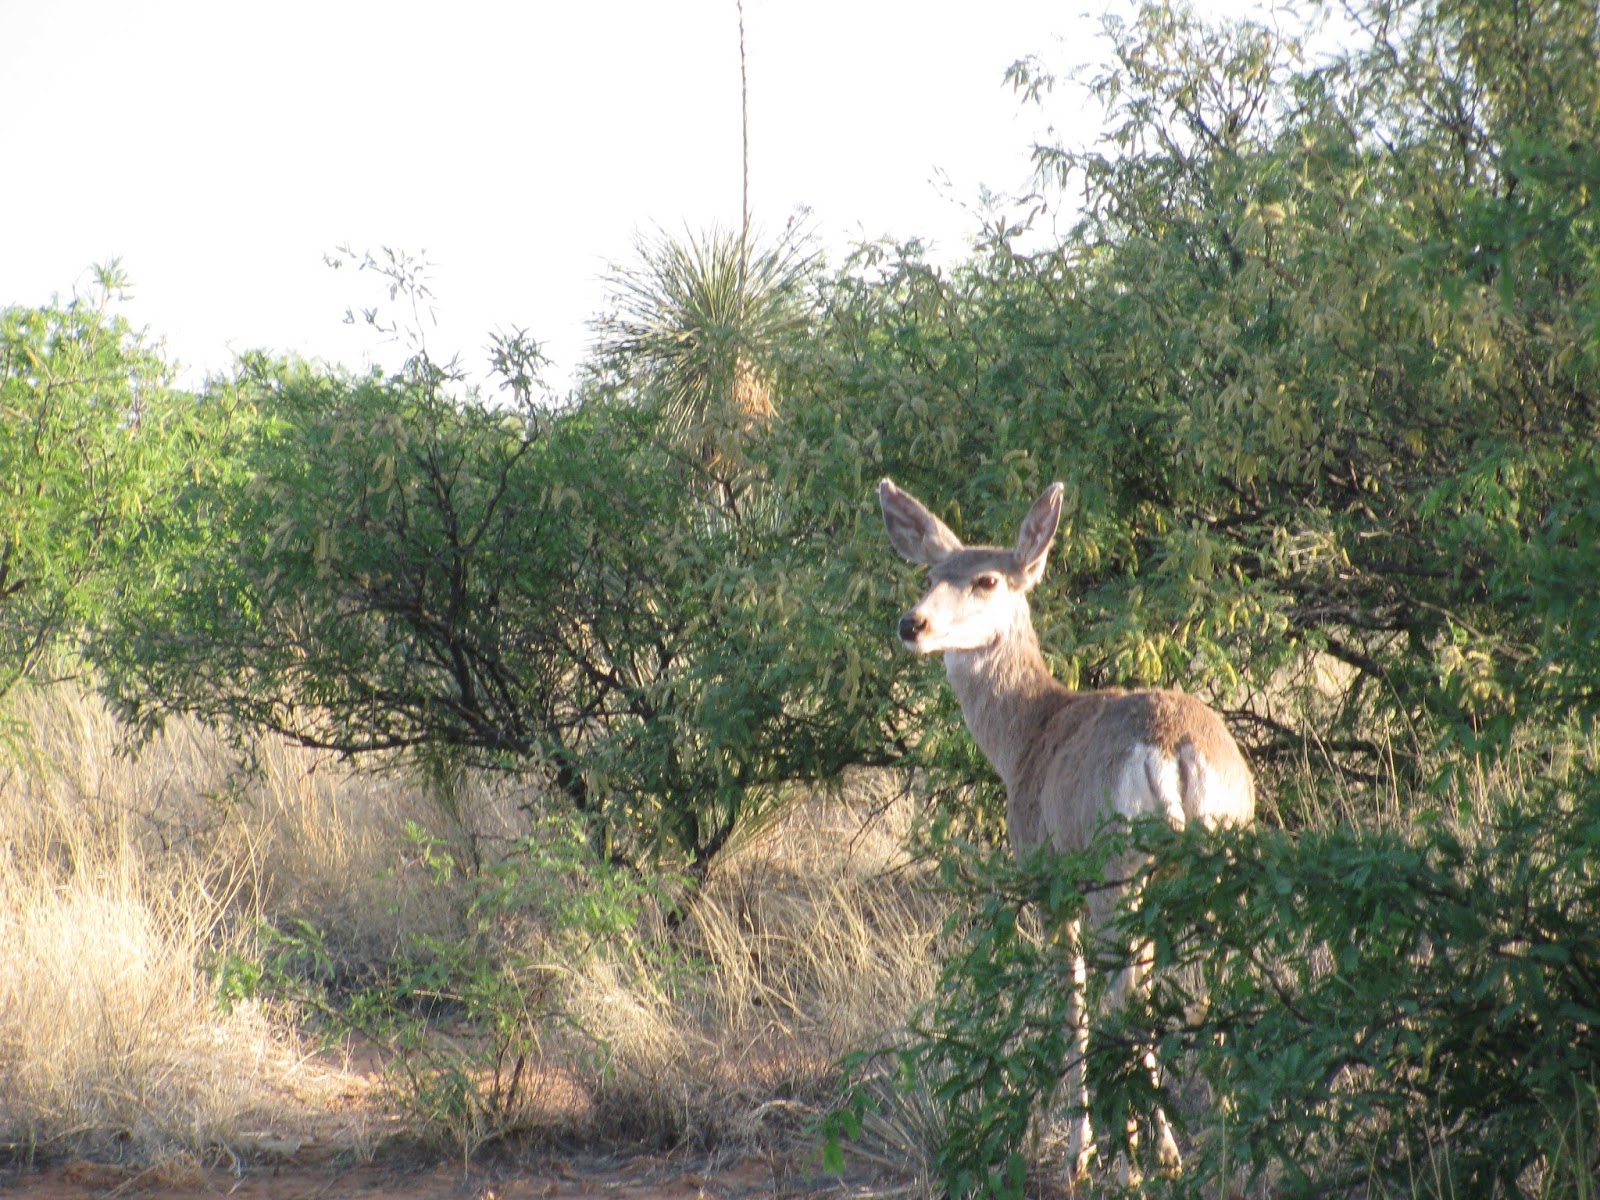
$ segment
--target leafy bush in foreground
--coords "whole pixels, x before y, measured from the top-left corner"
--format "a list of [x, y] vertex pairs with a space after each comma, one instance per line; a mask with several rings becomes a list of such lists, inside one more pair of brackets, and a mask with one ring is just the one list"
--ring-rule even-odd
[[[1166, 968], [1147, 1008], [1104, 1022], [1107, 1047], [1150, 1038], [1211, 1083], [1213, 1107], [1196, 1125], [1201, 1175], [1268, 1174], [1285, 1195], [1343, 1194], [1377, 1183], [1401, 1190], [1433, 1177], [1445, 1195], [1520, 1195], [1535, 1168], [1546, 1196], [1591, 1177], [1600, 1164], [1594, 1134], [1600, 1099], [1600, 885], [1592, 866], [1600, 841], [1600, 786], [1591, 776], [1577, 794], [1541, 790], [1497, 804], [1476, 829], [1431, 815], [1410, 833], [1337, 830], [1292, 839], [1272, 831], [1207, 843], [1155, 830], [1148, 843], [1160, 862], [1123, 928], [1152, 939]], [[1112, 1053], [1093, 1066], [1109, 1106], [1138, 1103]]]
[[[1140, 897], [1093, 949], [1100, 979], [1127, 964], [1134, 938], [1154, 947], [1154, 987], [1140, 1002], [1093, 1018], [1088, 1061], [1092, 1112], [1100, 1132], [1122, 1130], [1130, 1113], [1148, 1127], [1158, 1103], [1178, 1119], [1190, 1147], [1183, 1174], [1163, 1186], [1198, 1196], [1220, 1181], [1269, 1182], [1276, 1196], [1368, 1195], [1374, 1186], [1408, 1195], [1425, 1179], [1443, 1195], [1502, 1196], [1576, 1194], [1600, 1165], [1600, 880], [1592, 866], [1600, 847], [1600, 781], [1589, 776], [1577, 793], [1522, 796], [1495, 806], [1482, 828], [1466, 832], [1435, 814], [1407, 833], [1339, 829], [1293, 836], [1277, 830], [1175, 833], [1160, 824], [1110, 834], [1091, 856], [1036, 856], [1019, 866], [1004, 853], [950, 860], [945, 877], [964, 899], [959, 946], [946, 964], [936, 999], [892, 1058], [900, 1078], [931, 1080], [948, 1130], [933, 1165], [950, 1195], [1022, 1195], [1034, 1106], [1052, 1096], [1071, 1056], [1069, 962], [1056, 946], [1028, 932], [1024, 905], [1050, 930], [1079, 913], [1110, 852], [1130, 846], [1151, 854]], [[1168, 1067], [1162, 1092], [1203, 1079], [1207, 1096], [1197, 1105], [1155, 1091], [1138, 1061], [1143, 1046], [1155, 1046]], [[862, 1059], [847, 1107], [831, 1124], [836, 1139], [858, 1128], [873, 1089]]]

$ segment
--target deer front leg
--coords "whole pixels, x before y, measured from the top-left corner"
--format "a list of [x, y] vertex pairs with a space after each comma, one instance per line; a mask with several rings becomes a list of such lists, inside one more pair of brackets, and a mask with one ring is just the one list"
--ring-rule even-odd
[[[1115, 1006], [1123, 1006], [1131, 996], [1143, 993], [1153, 966], [1153, 951], [1147, 943], [1135, 946], [1130, 965], [1116, 976], [1111, 984], [1109, 1000]], [[1181, 1155], [1165, 1111], [1158, 1106], [1154, 1113], [1157, 1159], [1164, 1173], [1175, 1174], [1181, 1166]], [[1137, 1161], [1139, 1132], [1136, 1121], [1130, 1116], [1125, 1130], [1126, 1144], [1119, 1171], [1121, 1182], [1128, 1187], [1141, 1181]], [[1154, 1089], [1160, 1089], [1160, 1063], [1153, 1046], [1146, 1046], [1141, 1053], [1141, 1061]]]
[[[1181, 1166], [1181, 1155], [1164, 1109], [1157, 1107], [1155, 1111], [1157, 1147], [1157, 1158], [1164, 1174], [1177, 1174]], [[1144, 1065], [1149, 1074], [1153, 1087], [1160, 1088], [1160, 1066], [1154, 1050], [1147, 1048], [1144, 1054]]]
[[1070, 1105], [1069, 1150], [1069, 1171], [1072, 1182], [1082, 1182], [1087, 1179], [1094, 1148], [1092, 1128], [1089, 1115], [1086, 1067], [1087, 1062], [1089, 1022], [1087, 988], [1087, 971], [1081, 936], [1081, 920], [1074, 920], [1067, 926], [1066, 933], [1071, 962], [1071, 993], [1068, 1016], [1073, 1025], [1074, 1048], [1067, 1072], [1068, 1096]]

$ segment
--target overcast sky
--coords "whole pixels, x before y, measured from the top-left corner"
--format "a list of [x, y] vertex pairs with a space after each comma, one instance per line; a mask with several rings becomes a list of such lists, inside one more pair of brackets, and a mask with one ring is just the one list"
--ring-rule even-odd
[[[383, 299], [372, 277], [328, 269], [323, 259], [339, 245], [427, 252], [440, 321], [429, 346], [479, 364], [489, 330], [524, 327], [548, 348], [557, 381], [568, 378], [589, 344], [586, 324], [602, 307], [606, 263], [629, 259], [637, 230], [736, 227], [741, 203], [738, 30], [735, 0], [537, 0], [531, 3], [175, 2], [0, 0], [0, 115], [7, 178], [0, 188], [0, 304], [38, 304], [88, 285], [90, 265], [118, 255], [135, 285], [129, 316], [164, 339], [191, 382], [254, 347], [361, 365], [376, 349], [372, 333], [343, 326], [344, 308]], [[838, 249], [855, 236], [927, 237], [946, 258], [957, 256], [978, 223], [972, 212], [982, 185], [1005, 193], [1026, 186], [1032, 140], [1078, 114], [1025, 108], [1001, 81], [1008, 64], [1033, 52], [1067, 63], [1094, 55], [1097, 21], [1070, 0], [746, 0], [753, 210], [758, 226], [775, 232], [802, 206], [822, 244]]]

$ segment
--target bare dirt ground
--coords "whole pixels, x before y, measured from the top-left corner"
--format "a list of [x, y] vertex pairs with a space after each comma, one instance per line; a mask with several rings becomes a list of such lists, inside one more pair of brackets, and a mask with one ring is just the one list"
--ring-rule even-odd
[[763, 1197], [843, 1197], [859, 1193], [839, 1179], [818, 1172], [815, 1152], [726, 1154], [556, 1152], [546, 1148], [490, 1148], [468, 1165], [445, 1154], [425, 1152], [403, 1137], [400, 1126], [378, 1101], [379, 1060], [368, 1045], [311, 1056], [306, 1065], [316, 1077], [317, 1108], [277, 1132], [253, 1137], [253, 1161], [210, 1167], [183, 1158], [140, 1169], [89, 1161], [56, 1162], [40, 1166], [0, 1166], [0, 1200], [18, 1196], [33, 1200], [381, 1200], [753, 1200]]
[[599, 1159], [531, 1157], [521, 1164], [508, 1154], [500, 1162], [463, 1169], [460, 1164], [380, 1163], [352, 1167], [295, 1160], [272, 1166], [184, 1173], [170, 1169], [141, 1173], [87, 1163], [0, 1172], [0, 1196], [27, 1197], [31, 1200], [107, 1200], [119, 1196], [137, 1200], [212, 1200], [222, 1196], [244, 1200], [610, 1200], [754, 1200], [759, 1197], [839, 1196], [838, 1180], [805, 1176], [788, 1160], [768, 1157], [752, 1158], [728, 1164], [699, 1164], [662, 1156]]

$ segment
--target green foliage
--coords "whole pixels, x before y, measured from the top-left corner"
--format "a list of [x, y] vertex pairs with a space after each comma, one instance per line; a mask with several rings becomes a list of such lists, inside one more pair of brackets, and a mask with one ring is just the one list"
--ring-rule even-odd
[[[662, 910], [675, 881], [665, 876], [652, 884], [595, 857], [580, 822], [553, 818], [519, 841], [502, 860], [480, 869], [461, 858], [439, 839], [412, 828], [413, 849], [430, 886], [464, 896], [459, 934], [447, 937], [415, 935], [359, 982], [338, 977], [323, 931], [299, 921], [259, 929], [256, 954], [230, 956], [218, 973], [219, 995], [226, 1005], [263, 994], [294, 1001], [314, 1017], [324, 1036], [336, 1042], [356, 1033], [379, 1050], [393, 1094], [420, 1134], [445, 1140], [467, 1159], [484, 1145], [526, 1128], [539, 1117], [539, 1066], [547, 1038], [564, 1033], [585, 1036], [564, 1008], [564, 984], [574, 970], [594, 956], [635, 951], [640, 914]], [[658, 963], [664, 977], [674, 964]]]
[[[504, 629], [482, 598], [516, 583], [513, 563], [544, 546], [533, 534], [551, 504], [548, 480], [518, 474], [539, 431], [518, 414], [455, 404], [428, 369], [394, 379], [353, 379], [251, 357], [225, 390], [259, 414], [237, 444], [234, 471], [188, 488], [179, 516], [186, 537], [163, 589], [137, 611], [127, 610], [108, 668], [134, 719], [144, 722], [186, 702], [205, 716], [298, 735], [306, 741], [350, 751], [410, 746], [425, 740], [422, 723], [429, 716], [443, 724], [445, 743], [518, 748], [515, 720], [503, 714], [507, 685], [497, 672]], [[406, 627], [438, 637], [416, 653], [389, 652], [388, 640]], [[404, 685], [413, 674], [436, 682], [414, 695]], [[520, 566], [534, 572], [549, 565], [537, 558]]]
[[88, 296], [36, 309], [9, 308], [0, 313], [0, 695], [30, 673], [64, 636], [70, 641], [100, 621], [120, 590], [137, 584], [137, 569], [127, 555], [140, 533], [158, 521], [175, 477], [204, 468], [193, 457], [201, 447], [195, 413], [166, 390], [170, 371], [158, 352], [110, 306], [126, 283], [114, 262], [97, 271], [97, 288]]
[[585, 819], [601, 856], [639, 864], [661, 857], [701, 875], [738, 827], [780, 803], [790, 782], [830, 780], [849, 763], [883, 757], [871, 694], [851, 688], [846, 591], [816, 590], [814, 550], [771, 497], [750, 497], [735, 511], [706, 503], [695, 463], [682, 461], [658, 408], [603, 394], [555, 408], [539, 393], [537, 347], [514, 337], [497, 345], [501, 394], [489, 397], [421, 354], [397, 377], [358, 377], [252, 357], [218, 392], [231, 408], [255, 414], [240, 426], [230, 466], [187, 487], [164, 537], [171, 551], [154, 584], [121, 606], [99, 657], [109, 688], [128, 717], [146, 726], [177, 710], [347, 753], [411, 751], [542, 772], [549, 791]]
[[[1082, 205], [1082, 219], [1060, 248], [1024, 253], [1025, 229], [1001, 227], [964, 267], [935, 270], [910, 247], [870, 247], [824, 289], [825, 330], [793, 372], [790, 434], [820, 487], [854, 486], [886, 473], [946, 505], [941, 515], [967, 537], [992, 541], [1052, 477], [1068, 482], [1057, 576], [1037, 596], [1043, 638], [1069, 682], [1186, 684], [1221, 697], [1261, 767], [1314, 755], [1355, 784], [1416, 771], [1441, 742], [1496, 755], [1518, 739], [1561, 738], [1569, 700], [1585, 694], [1594, 659], [1536, 606], [1534, 573], [1592, 573], [1594, 544], [1550, 522], [1586, 519], [1568, 505], [1573, 461], [1588, 454], [1600, 416], [1591, 382], [1597, 362], [1594, 120], [1600, 107], [1594, 6], [1551, 1], [1515, 8], [1485, 3], [1358, 6], [1350, 53], [1314, 61], [1292, 25], [1211, 27], [1180, 6], [1150, 5], [1129, 23], [1109, 22], [1110, 65], [1082, 83], [1107, 111], [1105, 139], [1090, 148], [1041, 147], [1041, 184]], [[1013, 80], [1045, 102], [1058, 80], [1035, 61], [1018, 66]], [[1286, 795], [1284, 817], [1302, 821], [1307, 811]]]
[[[1292, 836], [1276, 830], [1176, 833], [1159, 823], [1104, 838], [1094, 854], [1009, 862], [1005, 855], [953, 858], [945, 870], [970, 912], [932, 1003], [904, 1045], [888, 1053], [900, 1078], [931, 1079], [947, 1131], [934, 1165], [949, 1195], [1021, 1196], [1030, 1121], [1071, 1061], [1069, 964], [1059, 948], [1027, 931], [1025, 907], [1049, 930], [1078, 915], [1110, 855], [1131, 849], [1151, 855], [1140, 897], [1093, 948], [1094, 974], [1102, 977], [1129, 965], [1134, 943], [1151, 945], [1157, 970], [1150, 995], [1092, 1020], [1088, 1064], [1092, 1115], [1099, 1131], [1122, 1130], [1130, 1113], [1148, 1128], [1158, 1105], [1188, 1124], [1191, 1145], [1183, 1174], [1165, 1187], [1197, 1196], [1219, 1181], [1269, 1182], [1274, 1195], [1442, 1194], [1523, 1196], [1531, 1178], [1555, 1195], [1600, 1171], [1592, 1130], [1599, 1108], [1600, 889], [1592, 865], [1600, 840], [1600, 781], [1589, 777], [1578, 796], [1534, 794], [1498, 804], [1482, 829], [1465, 830], [1435, 814], [1407, 834], [1342, 829]], [[1204, 1079], [1208, 1100], [1197, 1114], [1151, 1086], [1138, 1057], [1149, 1045], [1188, 1080]], [[872, 1057], [863, 1056], [831, 1133], [836, 1142], [857, 1130], [872, 1097]]]
[[[1591, 864], [1600, 838], [1600, 789], [1590, 777], [1576, 796], [1538, 793], [1501, 802], [1474, 830], [1434, 817], [1407, 835], [1339, 830], [1293, 840], [1274, 832], [1211, 841], [1153, 831], [1146, 842], [1160, 863], [1123, 928], [1153, 939], [1165, 969], [1148, 1005], [1105, 1023], [1109, 1046], [1150, 1037], [1209, 1080], [1215, 1095], [1228, 1100], [1206, 1116], [1199, 1171], [1273, 1172], [1288, 1194], [1324, 1194], [1381, 1183], [1399, 1189], [1425, 1174], [1435, 1174], [1456, 1195], [1519, 1195], [1532, 1168], [1568, 1171], [1575, 1182], [1600, 1166], [1592, 1143], [1573, 1159], [1571, 1120], [1593, 1120], [1600, 1069], [1594, 1030], [1600, 974], [1600, 893]], [[1107, 1106], [1117, 1104], [1118, 1079], [1101, 1068]]]

